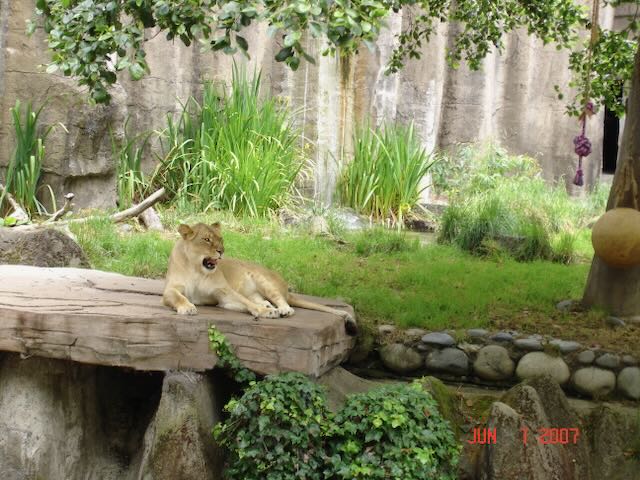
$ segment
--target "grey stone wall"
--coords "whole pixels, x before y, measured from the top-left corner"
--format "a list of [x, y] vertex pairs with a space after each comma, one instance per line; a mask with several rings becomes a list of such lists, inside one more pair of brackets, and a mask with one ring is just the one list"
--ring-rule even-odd
[[[316, 66], [304, 62], [296, 73], [272, 59], [280, 47], [278, 40], [268, 38], [264, 26], [257, 26], [248, 33], [251, 58], [249, 68], [261, 68], [266, 87], [273, 93], [288, 98], [292, 107], [299, 112], [298, 121], [312, 144], [314, 174], [307, 191], [326, 203], [331, 200], [342, 151], [350, 152], [353, 127], [370, 114], [378, 123], [384, 119], [413, 120], [425, 145], [430, 149], [493, 138], [514, 153], [531, 155], [540, 160], [547, 179], [572, 178], [575, 168], [572, 138], [578, 131], [577, 121], [564, 115], [564, 104], [556, 98], [553, 86], [568, 84], [567, 55], [521, 32], [507, 37], [503, 54], [490, 53], [481, 72], [472, 72], [464, 67], [453, 71], [445, 65], [444, 53], [455, 26], [442, 24], [419, 61], [411, 61], [400, 74], [385, 77], [383, 70], [393, 48], [393, 34], [403, 29], [411, 19], [409, 11], [389, 17], [389, 30], [382, 34], [373, 53], [364, 48], [358, 57], [343, 61], [319, 56]], [[143, 130], [164, 126], [166, 113], [177, 110], [180, 99], [199, 92], [204, 79], [230, 80], [232, 57], [199, 52], [199, 47], [186, 48], [179, 43], [168, 43], [163, 36], [149, 31], [148, 54], [151, 76], [134, 83], [123, 75], [110, 107], [93, 107], [87, 104], [85, 92], [72, 81], [57, 74], [46, 74], [40, 65], [48, 59], [42, 30], [29, 39], [25, 34], [25, 20], [32, 17], [34, 1], [0, 1], [0, 167], [7, 164], [13, 145], [9, 109], [18, 98], [40, 104], [49, 99], [43, 118], [46, 123], [63, 123], [69, 133], [58, 127], [48, 140], [45, 182], [50, 183], [58, 195], [73, 190], [79, 206], [113, 206], [115, 201], [115, 165], [110, 153], [109, 126], [120, 136], [124, 119], [131, 114], [135, 126]], [[589, 186], [599, 177], [602, 140], [602, 117], [601, 113], [589, 121], [588, 132], [595, 147], [586, 164], [585, 179]], [[600, 16], [607, 27], [614, 21], [612, 10], [604, 10]], [[310, 42], [309, 51], [318, 53], [319, 45]], [[146, 161], [149, 167], [153, 158], [151, 150]]]

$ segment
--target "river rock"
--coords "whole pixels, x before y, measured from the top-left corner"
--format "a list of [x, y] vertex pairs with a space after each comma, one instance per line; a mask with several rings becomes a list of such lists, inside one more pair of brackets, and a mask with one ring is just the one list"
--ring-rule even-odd
[[620, 358], [617, 354], [605, 353], [596, 359], [595, 363], [599, 366], [610, 369], [617, 369], [620, 363]]
[[513, 335], [507, 332], [499, 332], [490, 337], [490, 340], [501, 343], [512, 343], [514, 340]]
[[576, 390], [581, 393], [593, 397], [602, 397], [607, 395], [615, 388], [616, 382], [615, 374], [611, 371], [595, 367], [586, 367], [577, 370], [573, 376], [573, 385]]
[[435, 346], [440, 347], [449, 347], [455, 345], [455, 341], [453, 337], [447, 333], [437, 332], [432, 332], [422, 337], [422, 342], [426, 344]]
[[428, 369], [445, 373], [456, 375], [467, 375], [469, 368], [469, 361], [467, 355], [462, 351], [456, 348], [447, 348], [440, 350], [434, 350], [428, 354], [425, 364]]
[[637, 365], [638, 363], [638, 361], [634, 356], [630, 355], [624, 355], [622, 358], [622, 362], [624, 365], [633, 366]]
[[527, 379], [541, 375], [549, 375], [557, 382], [562, 385], [568, 381], [570, 377], [570, 372], [568, 367], [562, 358], [549, 355], [543, 352], [530, 352], [520, 359], [516, 369], [516, 375], [521, 379]]
[[610, 316], [605, 319], [605, 323], [609, 326], [613, 328], [625, 327], [626, 323], [623, 319], [613, 316]]
[[384, 324], [378, 326], [378, 333], [381, 335], [387, 335], [392, 333], [396, 331], [396, 327], [393, 325]]
[[543, 350], [542, 344], [539, 339], [533, 338], [526, 338], [520, 339], [515, 340], [514, 345], [518, 348], [522, 350], [529, 351], [539, 351]]
[[558, 339], [554, 339], [549, 342], [549, 344], [559, 349], [562, 354], [566, 354], [577, 350], [582, 346], [578, 342], [572, 341], [567, 341]]
[[475, 328], [476, 329], [471, 329], [467, 330], [467, 334], [470, 338], [474, 339], [479, 338], [483, 338], [487, 336], [489, 332], [485, 329]]
[[617, 387], [620, 392], [628, 398], [634, 400], [640, 400], [640, 368], [636, 367], [626, 367], [619, 373], [617, 381]]
[[577, 360], [580, 364], [587, 365], [592, 364], [595, 359], [595, 352], [591, 350], [587, 350], [582, 352], [577, 356]]
[[484, 347], [479, 351], [473, 366], [475, 374], [479, 377], [486, 380], [504, 380], [510, 378], [513, 374], [515, 365], [508, 352], [504, 347], [496, 345], [490, 345]]
[[408, 373], [421, 367], [423, 362], [422, 356], [417, 351], [412, 348], [399, 343], [393, 343], [382, 347], [379, 351], [380, 357], [385, 367], [394, 372], [402, 374]]

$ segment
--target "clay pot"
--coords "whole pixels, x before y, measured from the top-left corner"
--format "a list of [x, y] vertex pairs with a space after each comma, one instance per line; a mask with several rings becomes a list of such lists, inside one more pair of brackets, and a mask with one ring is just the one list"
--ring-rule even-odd
[[594, 224], [592, 231], [592, 243], [596, 254], [605, 262], [611, 266], [623, 268], [640, 264], [640, 212], [630, 208], [617, 208], [608, 211]]

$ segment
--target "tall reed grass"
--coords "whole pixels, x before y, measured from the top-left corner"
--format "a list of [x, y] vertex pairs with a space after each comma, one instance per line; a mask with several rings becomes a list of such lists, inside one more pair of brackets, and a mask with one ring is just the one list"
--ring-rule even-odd
[[27, 102], [23, 112], [21, 100], [16, 100], [15, 106], [10, 109], [13, 123], [16, 144], [8, 165], [4, 182], [6, 190], [0, 196], [0, 212], [8, 210], [6, 203], [6, 192], [11, 193], [15, 199], [26, 211], [29, 215], [46, 213], [45, 208], [37, 198], [38, 184], [42, 171], [42, 165], [45, 154], [44, 142], [51, 130], [52, 125], [42, 130], [38, 129], [38, 121], [44, 105], [36, 110], [33, 109], [31, 102]]
[[228, 209], [239, 215], [263, 216], [285, 204], [290, 198], [296, 178], [303, 167], [304, 159], [299, 145], [300, 133], [293, 123], [292, 114], [274, 98], [260, 93], [261, 75], [256, 73], [250, 79], [243, 70], [234, 65], [231, 93], [211, 83], [206, 83], [201, 104], [192, 97], [184, 105], [178, 119], [168, 116], [166, 129], [163, 133], [163, 143], [165, 154], [154, 175], [154, 181], [166, 187], [179, 207]]
[[424, 187], [421, 182], [431, 167], [432, 163], [415, 131], [413, 124], [406, 126], [388, 123], [378, 130], [367, 125], [357, 128], [354, 137], [354, 159], [346, 166], [338, 183], [338, 193], [342, 203], [378, 220], [391, 219], [398, 225], [402, 225], [404, 216], [415, 206]]
[[148, 189], [148, 182], [142, 170], [142, 162], [144, 151], [151, 136], [151, 132], [147, 132], [132, 136], [129, 133], [129, 128], [130, 116], [125, 120], [124, 129], [124, 137], [123, 142], [119, 143], [112, 130], [110, 133], [112, 155], [117, 161], [117, 166], [118, 179], [117, 183], [118, 205], [121, 208], [126, 208], [143, 199]]

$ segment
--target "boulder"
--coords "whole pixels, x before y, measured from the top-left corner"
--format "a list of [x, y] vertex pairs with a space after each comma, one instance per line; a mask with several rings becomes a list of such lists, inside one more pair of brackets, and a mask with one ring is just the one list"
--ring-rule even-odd
[[640, 368], [636, 367], [626, 367], [618, 374], [617, 383], [617, 387], [620, 392], [628, 398], [634, 400], [640, 400]]
[[521, 358], [516, 369], [516, 375], [522, 380], [531, 378], [542, 375], [551, 375], [557, 383], [564, 384], [570, 379], [570, 371], [567, 365], [562, 358], [549, 355], [543, 352], [530, 352]]
[[616, 382], [616, 375], [611, 371], [595, 367], [587, 367], [579, 369], [574, 373], [572, 382], [575, 389], [580, 393], [594, 397], [602, 397], [607, 395], [615, 388]]
[[479, 377], [486, 380], [505, 380], [511, 377], [514, 371], [514, 363], [509, 356], [508, 352], [504, 347], [495, 345], [484, 346], [479, 352], [473, 365], [475, 374]]
[[385, 367], [397, 373], [403, 374], [411, 372], [421, 367], [423, 362], [422, 357], [417, 351], [412, 348], [399, 343], [393, 343], [382, 347], [379, 351], [380, 357]]
[[606, 212], [594, 225], [592, 231], [592, 243], [596, 254], [610, 266], [623, 268], [640, 264], [640, 212], [631, 208], [615, 208]]
[[4, 228], [0, 227], [0, 264], [18, 264], [45, 267], [75, 267], [90, 268], [89, 262], [82, 248], [68, 235], [56, 229], [26, 229]]

